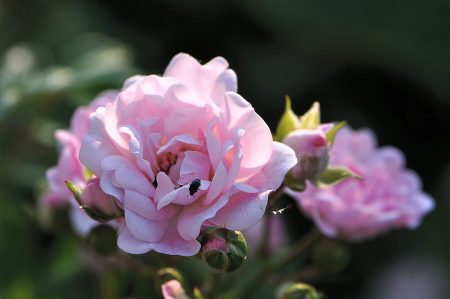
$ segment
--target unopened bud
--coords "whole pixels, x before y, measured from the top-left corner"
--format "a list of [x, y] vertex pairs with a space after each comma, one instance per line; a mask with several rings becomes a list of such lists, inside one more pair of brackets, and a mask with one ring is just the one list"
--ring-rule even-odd
[[202, 234], [201, 239], [202, 248], [201, 253], [204, 260], [214, 272], [231, 272], [239, 268], [242, 263], [246, 258], [247, 252], [247, 245], [243, 234], [239, 231], [232, 231], [222, 228], [215, 228], [206, 231]]
[[315, 290], [315, 288], [307, 284], [303, 283], [291, 283], [286, 285], [281, 288], [278, 294], [278, 299], [320, 299], [321, 297], [319, 293]]
[[96, 221], [104, 223], [116, 218], [123, 216], [123, 211], [117, 206], [116, 199], [112, 196], [105, 193], [103, 191], [100, 187], [99, 182], [100, 182], [99, 178], [93, 178], [88, 181], [85, 188], [83, 190], [75, 189], [72, 182], [65, 182], [74, 195], [81, 207], [87, 214], [89, 216]]
[[179, 281], [175, 280], [170, 280], [162, 285], [161, 288], [162, 294], [164, 299], [189, 299], [189, 298], [186, 294], [182, 286]]
[[298, 161], [297, 165], [293, 167], [290, 173], [292, 177], [299, 181], [314, 178], [321, 174], [327, 168], [329, 157], [329, 147], [327, 139], [324, 133], [320, 130], [296, 130], [287, 135], [283, 142], [295, 151]]

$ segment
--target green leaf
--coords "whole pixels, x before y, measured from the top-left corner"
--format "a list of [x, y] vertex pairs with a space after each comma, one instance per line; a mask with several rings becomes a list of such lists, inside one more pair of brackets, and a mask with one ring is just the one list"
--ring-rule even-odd
[[304, 191], [306, 184], [304, 179], [300, 179], [296, 178], [290, 174], [288, 174], [285, 178], [284, 182], [285, 186], [295, 191], [300, 192]]
[[316, 129], [320, 124], [320, 106], [319, 102], [314, 102], [311, 108], [302, 116], [301, 115], [299, 129]]
[[275, 136], [275, 140], [280, 142], [292, 131], [298, 128], [299, 124], [300, 124], [298, 116], [292, 111], [291, 106], [291, 100], [289, 96], [286, 96], [286, 103], [285, 110], [279, 122], [277, 127]]
[[319, 177], [316, 183], [320, 186], [327, 186], [332, 185], [338, 183], [343, 180], [349, 178], [362, 179], [362, 177], [345, 168], [329, 168], [323, 172]]
[[327, 141], [332, 144], [337, 134], [347, 123], [346, 121], [341, 121], [333, 126], [326, 134]]

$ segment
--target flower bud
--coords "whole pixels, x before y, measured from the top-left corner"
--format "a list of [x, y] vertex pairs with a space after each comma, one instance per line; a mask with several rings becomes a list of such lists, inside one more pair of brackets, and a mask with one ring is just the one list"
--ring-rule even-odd
[[327, 168], [329, 157], [329, 148], [327, 139], [325, 135], [321, 130], [317, 129], [318, 130], [296, 130], [287, 135], [283, 141], [283, 143], [289, 146], [295, 151], [298, 161], [297, 165], [292, 168], [290, 172], [291, 176], [298, 180], [313, 179], [323, 172]]
[[307, 284], [303, 283], [289, 283], [291, 284], [287, 284], [281, 288], [278, 294], [278, 299], [320, 299], [321, 297], [319, 293], [315, 290], [315, 288]]
[[114, 219], [123, 215], [123, 211], [118, 207], [116, 203], [116, 199], [112, 196], [104, 193], [99, 184], [100, 180], [97, 178], [93, 178], [88, 181], [85, 188], [81, 193], [79, 197], [81, 206], [86, 212], [90, 217], [97, 221], [102, 222], [106, 222], [110, 220]]
[[186, 294], [182, 286], [179, 281], [175, 280], [171, 280], [161, 285], [161, 289], [163, 296], [164, 299], [189, 299], [189, 298]]
[[247, 245], [243, 234], [239, 231], [232, 231], [222, 228], [216, 228], [205, 231], [200, 238], [202, 246], [201, 251], [203, 259], [214, 272], [231, 272], [239, 268], [239, 267], [246, 258], [247, 250]]

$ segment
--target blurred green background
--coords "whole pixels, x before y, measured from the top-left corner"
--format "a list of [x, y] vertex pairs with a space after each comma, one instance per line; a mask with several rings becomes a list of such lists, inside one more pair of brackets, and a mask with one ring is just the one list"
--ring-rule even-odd
[[[389, 299], [394, 297], [382, 291], [407, 286], [431, 290], [425, 298], [438, 299], [450, 298], [448, 288], [450, 261], [449, 214], [450, 172], [450, 4], [449, 0], [345, 1], [254, 0], [202, 1], [151, 0], [147, 1], [92, 0], [0, 0], [0, 9], [0, 215], [0, 298], [97, 298], [94, 278], [80, 260], [76, 246], [68, 236], [45, 230], [39, 226], [35, 210], [46, 168], [56, 163], [56, 146], [53, 136], [54, 129], [67, 127], [75, 106], [89, 102], [100, 90], [120, 87], [124, 79], [133, 74], [162, 73], [169, 60], [178, 52], [186, 52], [205, 62], [216, 56], [224, 56], [238, 75], [240, 92], [273, 129], [284, 108], [284, 95], [289, 94], [298, 113], [302, 113], [316, 100], [321, 101], [324, 121], [347, 119], [354, 128], [370, 127], [377, 133], [381, 145], [391, 144], [405, 151], [409, 166], [422, 176], [425, 190], [436, 199], [436, 208], [417, 231], [399, 230], [351, 247], [352, 262], [342, 275], [318, 283], [318, 287], [330, 298], [360, 298]], [[303, 220], [289, 223], [301, 234], [310, 223]]]

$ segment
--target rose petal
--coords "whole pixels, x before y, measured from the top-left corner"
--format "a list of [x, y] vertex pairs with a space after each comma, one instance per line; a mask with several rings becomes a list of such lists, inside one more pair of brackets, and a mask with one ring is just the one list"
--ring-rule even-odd
[[199, 235], [201, 227], [205, 220], [209, 219], [215, 216], [218, 210], [222, 208], [228, 201], [228, 195], [224, 194], [219, 198], [210, 206], [206, 206], [200, 203], [193, 204], [184, 208], [180, 213], [177, 225], [178, 231], [181, 237], [187, 240], [192, 240], [196, 239]]
[[275, 190], [279, 188], [284, 179], [284, 177], [289, 170], [297, 164], [295, 153], [292, 149], [285, 145], [277, 142], [273, 142], [273, 153], [271, 158], [268, 162], [258, 174], [251, 178], [247, 183], [261, 191], [270, 190]]
[[264, 214], [267, 205], [268, 197], [270, 190], [259, 194], [239, 193], [232, 196], [226, 205], [222, 209], [218, 211], [215, 217], [209, 220], [216, 225], [224, 227], [230, 230], [244, 230], [250, 227], [259, 221]]

